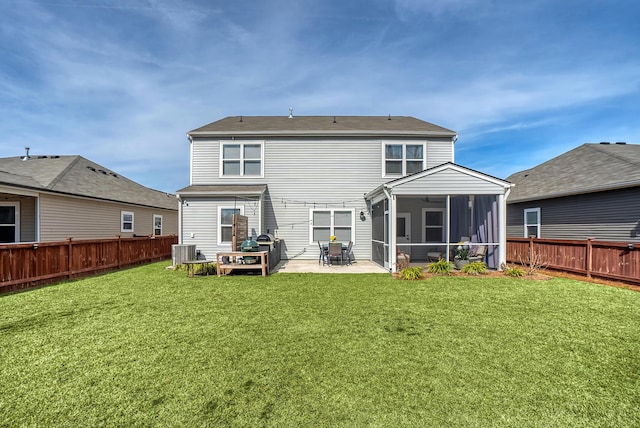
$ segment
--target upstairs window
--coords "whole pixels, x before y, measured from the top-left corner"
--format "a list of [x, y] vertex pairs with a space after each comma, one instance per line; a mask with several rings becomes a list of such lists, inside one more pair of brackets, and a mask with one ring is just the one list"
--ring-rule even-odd
[[222, 143], [221, 152], [221, 177], [242, 177], [246, 176], [255, 177], [259, 177], [263, 175], [263, 144], [256, 142], [245, 142], [243, 143], [232, 142], [228, 143]]
[[404, 176], [424, 170], [425, 166], [425, 148], [424, 144], [411, 144], [406, 143], [402, 144], [384, 144], [384, 176]]
[[530, 209], [524, 209], [524, 237], [528, 238], [532, 236], [536, 238], [540, 238], [540, 208], [534, 208]]

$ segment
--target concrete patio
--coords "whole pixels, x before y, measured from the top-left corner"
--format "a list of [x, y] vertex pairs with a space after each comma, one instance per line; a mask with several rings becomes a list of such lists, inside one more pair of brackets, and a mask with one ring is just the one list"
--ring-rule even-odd
[[319, 264], [317, 260], [292, 260], [283, 260], [273, 269], [271, 273], [390, 273], [375, 262], [368, 261], [358, 261], [348, 265], [344, 265], [334, 264], [330, 266]]

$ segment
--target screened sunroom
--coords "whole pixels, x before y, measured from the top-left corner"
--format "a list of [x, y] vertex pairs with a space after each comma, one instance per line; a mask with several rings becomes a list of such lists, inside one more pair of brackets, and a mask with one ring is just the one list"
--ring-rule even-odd
[[457, 253], [477, 254], [478, 260], [484, 261], [490, 269], [499, 269], [506, 257], [506, 200], [511, 184], [507, 182], [452, 163], [442, 165], [385, 183], [366, 195], [372, 221], [372, 260], [393, 272], [397, 270], [398, 255], [408, 255], [412, 264], [424, 264], [441, 259], [453, 261]]

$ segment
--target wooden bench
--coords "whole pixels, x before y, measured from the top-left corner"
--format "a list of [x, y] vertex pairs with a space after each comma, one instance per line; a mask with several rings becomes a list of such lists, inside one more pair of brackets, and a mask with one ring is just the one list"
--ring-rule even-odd
[[[235, 251], [233, 252], [220, 252], [216, 254], [217, 275], [219, 276], [228, 274], [234, 269], [261, 269], [262, 273], [262, 276], [267, 276], [269, 268], [268, 257], [269, 253], [268, 251], [248, 252], [243, 252]], [[244, 257], [254, 257], [260, 260], [256, 263], [245, 263]]]

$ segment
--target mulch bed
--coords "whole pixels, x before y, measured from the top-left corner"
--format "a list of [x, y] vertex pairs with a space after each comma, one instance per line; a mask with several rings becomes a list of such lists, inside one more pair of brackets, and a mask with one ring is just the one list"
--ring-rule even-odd
[[[584, 276], [557, 271], [551, 271], [545, 270], [540, 272], [535, 272], [530, 275], [525, 275], [518, 278], [522, 280], [530, 280], [541, 281], [553, 279], [555, 277], [564, 278], [593, 283], [627, 289], [640, 292], [640, 285], [631, 284], [617, 281], [608, 280], [597, 278], [588, 278]], [[479, 275], [472, 275], [453, 270], [449, 276], [466, 276], [489, 277], [507, 277], [504, 272], [496, 271], [489, 271], [485, 274]], [[427, 279], [439, 276], [439, 275], [429, 273], [425, 270], [423, 273], [423, 279]], [[398, 278], [398, 273], [393, 275]]]

